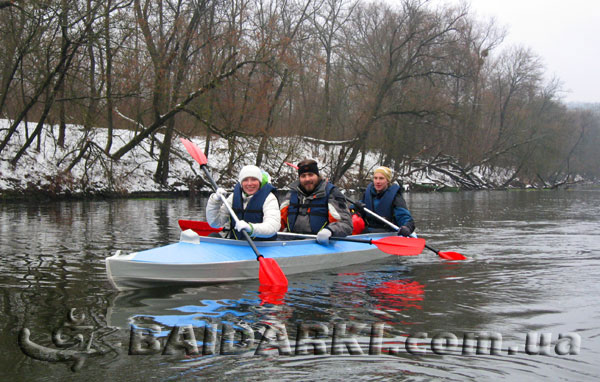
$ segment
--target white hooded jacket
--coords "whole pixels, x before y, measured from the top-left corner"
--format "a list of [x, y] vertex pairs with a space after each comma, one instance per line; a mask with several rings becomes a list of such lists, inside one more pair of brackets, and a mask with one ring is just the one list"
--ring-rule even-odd
[[[273, 236], [279, 231], [281, 223], [281, 218], [278, 199], [273, 193], [269, 193], [263, 205], [263, 223], [251, 223], [253, 230], [250, 237], [267, 238]], [[222, 236], [226, 236], [230, 228], [230, 216], [226, 207], [222, 202], [218, 194], [212, 193], [208, 200], [206, 208], [206, 214], [207, 222], [214, 228], [223, 227], [225, 232], [221, 232]], [[252, 197], [242, 192], [243, 207], [245, 208]], [[231, 207], [233, 200], [233, 192], [227, 198], [227, 202]]]

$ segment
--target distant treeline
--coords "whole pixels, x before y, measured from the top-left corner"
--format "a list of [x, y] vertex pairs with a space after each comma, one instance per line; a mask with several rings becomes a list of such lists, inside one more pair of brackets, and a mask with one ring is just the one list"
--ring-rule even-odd
[[[502, 45], [506, 32], [492, 21], [476, 20], [466, 6], [450, 7], [427, 1], [401, 0], [394, 5], [364, 1], [334, 0], [18, 0], [0, 2], [0, 118], [11, 118], [12, 124], [0, 134], [0, 156], [17, 167], [24, 152], [39, 147], [43, 129], [54, 129], [58, 145], [64, 145], [67, 124], [79, 124], [88, 130], [107, 129], [109, 139], [99, 144], [85, 134], [76, 148], [82, 156], [95, 145], [94, 153], [116, 162], [142, 142], [152, 141], [151, 153], [156, 160], [155, 182], [165, 184], [176, 136], [205, 136], [207, 154], [213, 137], [225, 138], [230, 146], [227, 167], [232, 170], [244, 148], [242, 136], [259, 138], [256, 161], [259, 166], [275, 152], [289, 149], [274, 145], [273, 137], [303, 135], [339, 146], [330, 179], [339, 180], [352, 165], [361, 164], [367, 151], [380, 153], [382, 163], [400, 172], [416, 163], [437, 163], [435, 158], [452, 158], [453, 165], [468, 173], [474, 167], [511, 169], [512, 177], [547, 186], [573, 181], [575, 174], [592, 179], [600, 176], [600, 108], [568, 108], [561, 100], [560, 79], [545, 80], [543, 63], [529, 48]], [[19, 129], [25, 129], [25, 139], [8, 159], [5, 150]], [[125, 142], [112, 138], [117, 129], [135, 130], [135, 138]]]

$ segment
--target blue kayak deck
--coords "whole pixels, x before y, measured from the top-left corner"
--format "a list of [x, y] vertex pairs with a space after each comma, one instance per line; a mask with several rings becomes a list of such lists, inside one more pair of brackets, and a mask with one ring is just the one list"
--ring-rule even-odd
[[[256, 260], [256, 255], [246, 241], [238, 241], [216, 238], [202, 238], [199, 244], [180, 242], [160, 247], [142, 251], [136, 253], [132, 261], [141, 262], [180, 264], [191, 264]], [[260, 253], [267, 258], [281, 258], [303, 256], [320, 255], [376, 249], [374, 245], [363, 243], [332, 241], [327, 245], [318, 244], [315, 240], [289, 240], [287, 241], [259, 241], [255, 242]], [[364, 236], [365, 240], [370, 237]]]

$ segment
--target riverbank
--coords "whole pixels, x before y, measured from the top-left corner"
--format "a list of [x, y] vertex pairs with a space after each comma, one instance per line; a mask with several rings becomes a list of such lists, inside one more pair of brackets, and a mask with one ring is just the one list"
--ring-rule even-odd
[[[210, 191], [210, 187], [202, 178], [202, 172], [177, 139], [173, 144], [169, 166], [169, 176], [165, 184], [157, 184], [153, 179], [159, 153], [158, 146], [163, 137], [157, 133], [154, 143], [148, 138], [126, 154], [118, 161], [113, 160], [103, 151], [107, 138], [105, 129], [84, 130], [81, 126], [69, 125], [63, 147], [57, 143], [56, 127], [46, 127], [40, 136], [15, 163], [15, 157], [27, 139], [27, 127], [20, 128], [0, 155], [0, 200], [112, 198], [175, 197]], [[429, 163], [414, 161], [410, 164], [399, 166], [394, 178], [408, 191], [428, 192], [433, 191], [457, 191], [465, 189], [527, 188], [532, 186], [516, 177], [510, 169], [471, 168], [466, 172], [446, 157], [442, 159], [447, 166], [428, 166]], [[300, 137], [272, 138], [271, 149], [261, 167], [271, 175], [273, 184], [284, 191], [297, 177], [294, 169], [284, 164], [310, 157], [319, 161], [322, 175], [326, 177], [332, 173], [339, 157], [339, 144]], [[259, 140], [249, 137], [240, 137], [233, 143], [224, 139], [212, 138], [208, 155], [210, 169], [218, 184], [230, 189], [235, 184], [238, 171], [244, 164], [255, 163]], [[381, 157], [376, 153], [368, 153], [365, 157], [361, 169], [358, 163], [352, 166], [336, 184], [344, 190], [357, 190], [368, 183], [372, 170], [381, 163]], [[119, 130], [113, 134], [114, 147], [120, 147], [133, 138], [135, 131]], [[10, 121], [0, 119], [0, 139], [5, 133]], [[193, 142], [204, 149], [207, 144], [202, 138], [193, 138]], [[578, 183], [584, 179], [574, 179]]]
[[[13, 190], [0, 190], [0, 202], [16, 202], [29, 201], [33, 202], [56, 201], [89, 200], [131, 199], [133, 200], [150, 199], [170, 199], [185, 198], [208, 197], [212, 191], [207, 190], [197, 191], [155, 191], [151, 192], [143, 191], [139, 191], [128, 193], [106, 192], [82, 193], [64, 193], [56, 194], [51, 192], [38, 190], [15, 191]], [[461, 192], [461, 189], [456, 187], [445, 187], [438, 189], [434, 189], [431, 187], [418, 187], [405, 191], [405, 193], [456, 192]], [[595, 189], [600, 188], [600, 184], [596, 183], [584, 183], [565, 187], [563, 188], [569, 188], [574, 187], [586, 189]], [[536, 191], [545, 190], [550, 191], [559, 189], [557, 188], [551, 188], [541, 189], [529, 187], [530, 188], [515, 188], [505, 189], [508, 191]], [[286, 191], [282, 189], [281, 194], [283, 195]]]
[[172, 199], [184, 197], [207, 196], [211, 193], [207, 191], [192, 193], [188, 191], [162, 192], [144, 192], [122, 193], [101, 192], [95, 193], [78, 193], [74, 194], [66, 193], [58, 194], [42, 191], [17, 191], [9, 190], [7, 191], [0, 191], [0, 202], [40, 201], [45, 201], [52, 200], [56, 201], [67, 200], [97, 200], [120, 199]]

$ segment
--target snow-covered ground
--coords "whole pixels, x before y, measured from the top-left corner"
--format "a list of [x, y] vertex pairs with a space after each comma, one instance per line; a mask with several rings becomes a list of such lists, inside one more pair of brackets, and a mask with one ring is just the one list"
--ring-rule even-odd
[[[42, 192], [54, 195], [113, 193], [122, 194], [145, 192], [163, 192], [186, 191], [202, 175], [202, 171], [185, 150], [179, 139], [174, 140], [167, 186], [158, 185], [152, 178], [157, 166], [158, 147], [154, 146], [154, 154], [150, 153], [150, 138], [144, 141], [117, 161], [110, 160], [102, 151], [107, 139], [106, 129], [95, 129], [87, 132], [80, 126], [68, 125], [64, 148], [57, 145], [58, 127], [46, 127], [43, 131], [38, 152], [36, 139], [14, 167], [10, 162], [25, 142], [25, 124], [21, 124], [0, 156], [0, 192]], [[313, 158], [320, 163], [322, 175], [327, 177], [338, 158], [339, 145], [302, 137], [270, 139], [268, 154], [261, 167], [271, 175], [274, 184], [282, 189], [296, 178], [295, 171], [284, 162], [296, 163], [305, 158]], [[243, 165], [255, 163], [259, 141], [253, 138], [238, 138], [233, 149], [235, 156], [231, 157], [231, 149], [226, 140], [213, 138], [210, 143], [210, 150], [208, 154], [208, 164], [218, 184], [230, 187], [234, 184], [239, 170]], [[458, 185], [448, 176], [438, 172], [418, 171], [412, 173], [410, 167], [404, 171], [411, 174], [398, 178], [406, 188], [415, 184], [424, 184], [453, 186]], [[509, 175], [509, 171], [491, 172], [487, 169], [475, 169], [471, 175], [498, 184]], [[359, 167], [357, 162], [337, 184], [346, 189], [357, 187], [361, 182], [358, 175]], [[114, 134], [111, 152], [115, 151], [129, 141], [135, 133], [129, 130], [117, 130]], [[370, 152], [365, 159], [364, 165], [368, 172], [379, 165], [380, 154]], [[87, 140], [94, 142], [78, 163], [72, 165]], [[10, 121], [0, 119], [0, 142], [6, 136]], [[197, 137], [190, 139], [204, 151], [205, 140]], [[231, 174], [225, 174], [224, 170], [230, 161], [234, 164]], [[28, 132], [34, 131], [35, 124], [29, 123]], [[157, 133], [156, 138], [162, 142], [163, 137]], [[209, 190], [205, 185], [202, 190]]]

